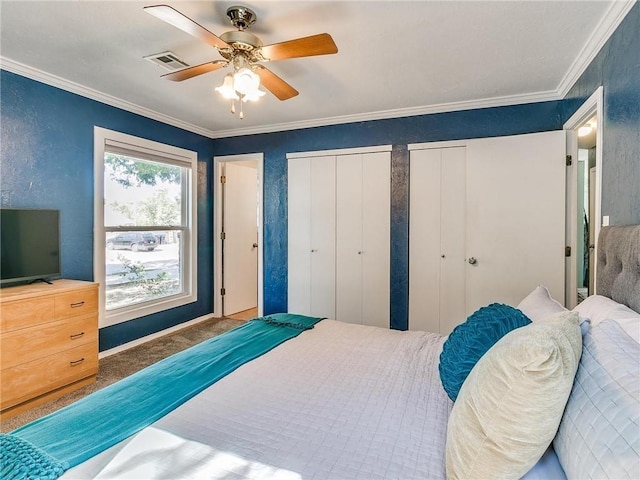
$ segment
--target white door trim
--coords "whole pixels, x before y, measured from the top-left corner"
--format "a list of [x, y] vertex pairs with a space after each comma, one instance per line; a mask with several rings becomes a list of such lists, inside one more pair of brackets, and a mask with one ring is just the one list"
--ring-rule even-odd
[[[572, 255], [568, 260], [566, 268], [565, 305], [569, 308], [573, 308], [577, 303], [577, 260], [575, 256], [577, 249], [577, 224], [575, 220], [577, 216], [577, 134], [567, 134], [567, 154], [573, 156], [574, 160], [570, 170], [567, 174], [568, 181], [567, 190], [566, 226], [567, 244], [572, 250]], [[594, 92], [568, 120], [563, 126], [564, 130], [575, 131], [591, 117], [596, 114], [598, 123], [596, 133], [595, 221], [595, 251], [594, 258], [597, 258], [598, 242], [598, 237], [602, 224], [601, 197], [602, 186], [603, 140], [604, 119], [603, 102], [603, 87], [599, 86]], [[592, 266], [595, 276], [597, 273], [597, 262]], [[594, 285], [594, 294], [597, 292]]]
[[213, 170], [214, 174], [213, 189], [213, 196], [215, 200], [214, 215], [214, 292], [214, 316], [222, 316], [222, 297], [220, 293], [220, 286], [222, 282], [222, 242], [220, 235], [222, 227], [221, 223], [222, 213], [222, 191], [219, 180], [221, 163], [232, 162], [254, 161], [258, 164], [257, 172], [259, 185], [258, 190], [258, 206], [259, 210], [258, 235], [258, 316], [263, 316], [263, 234], [264, 212], [263, 206], [264, 168], [264, 153], [252, 153], [248, 154], [221, 156], [214, 156]]

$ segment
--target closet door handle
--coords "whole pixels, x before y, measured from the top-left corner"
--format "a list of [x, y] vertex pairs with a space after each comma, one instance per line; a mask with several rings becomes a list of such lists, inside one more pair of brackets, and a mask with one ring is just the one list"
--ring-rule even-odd
[[311, 253], [315, 253], [319, 250], [316, 249], [311, 249]]
[[472, 265], [476, 265], [477, 263], [477, 259], [475, 257], [471, 257], [468, 259], [468, 263]]

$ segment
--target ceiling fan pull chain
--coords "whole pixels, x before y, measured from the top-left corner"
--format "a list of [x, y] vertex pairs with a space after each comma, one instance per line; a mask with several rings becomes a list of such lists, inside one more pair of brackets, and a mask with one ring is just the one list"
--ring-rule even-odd
[[241, 95], [240, 102], [240, 110], [239, 117], [241, 121], [244, 117], [243, 112], [243, 99]]
[[236, 109], [235, 106], [235, 100], [232, 100], [231, 107], [231, 113], [234, 114], [235, 114]]

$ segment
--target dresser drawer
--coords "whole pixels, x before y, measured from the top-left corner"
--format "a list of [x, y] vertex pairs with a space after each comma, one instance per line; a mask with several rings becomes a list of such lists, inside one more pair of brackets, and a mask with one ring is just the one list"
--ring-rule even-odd
[[0, 307], [0, 330], [4, 332], [18, 329], [49, 322], [54, 319], [54, 297], [50, 296], [42, 297], [3, 303]]
[[9, 368], [4, 369], [0, 372], [2, 379], [0, 390], [2, 400], [0, 408], [4, 409], [82, 379], [96, 374], [98, 369], [98, 351], [97, 342], [81, 345], [72, 349]]
[[0, 365], [2, 369], [8, 368], [78, 346], [88, 343], [95, 343], [97, 339], [97, 314], [89, 314], [84, 316], [53, 322], [43, 325], [26, 328], [2, 334], [0, 338]]
[[73, 316], [81, 315], [87, 313], [93, 313], [97, 312], [98, 304], [98, 292], [97, 288], [79, 289], [75, 291], [57, 295], [55, 297], [55, 319], [61, 319]]

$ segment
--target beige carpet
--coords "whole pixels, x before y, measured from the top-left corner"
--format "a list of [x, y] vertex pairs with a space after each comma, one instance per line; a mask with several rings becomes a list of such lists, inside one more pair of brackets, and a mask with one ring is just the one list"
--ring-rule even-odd
[[0, 431], [4, 433], [9, 432], [40, 417], [53, 412], [95, 391], [105, 387], [162, 359], [243, 324], [244, 320], [225, 318], [219, 319], [213, 318], [170, 334], [124, 351], [104, 358], [99, 361], [99, 370], [96, 382], [64, 396], [0, 422]]

